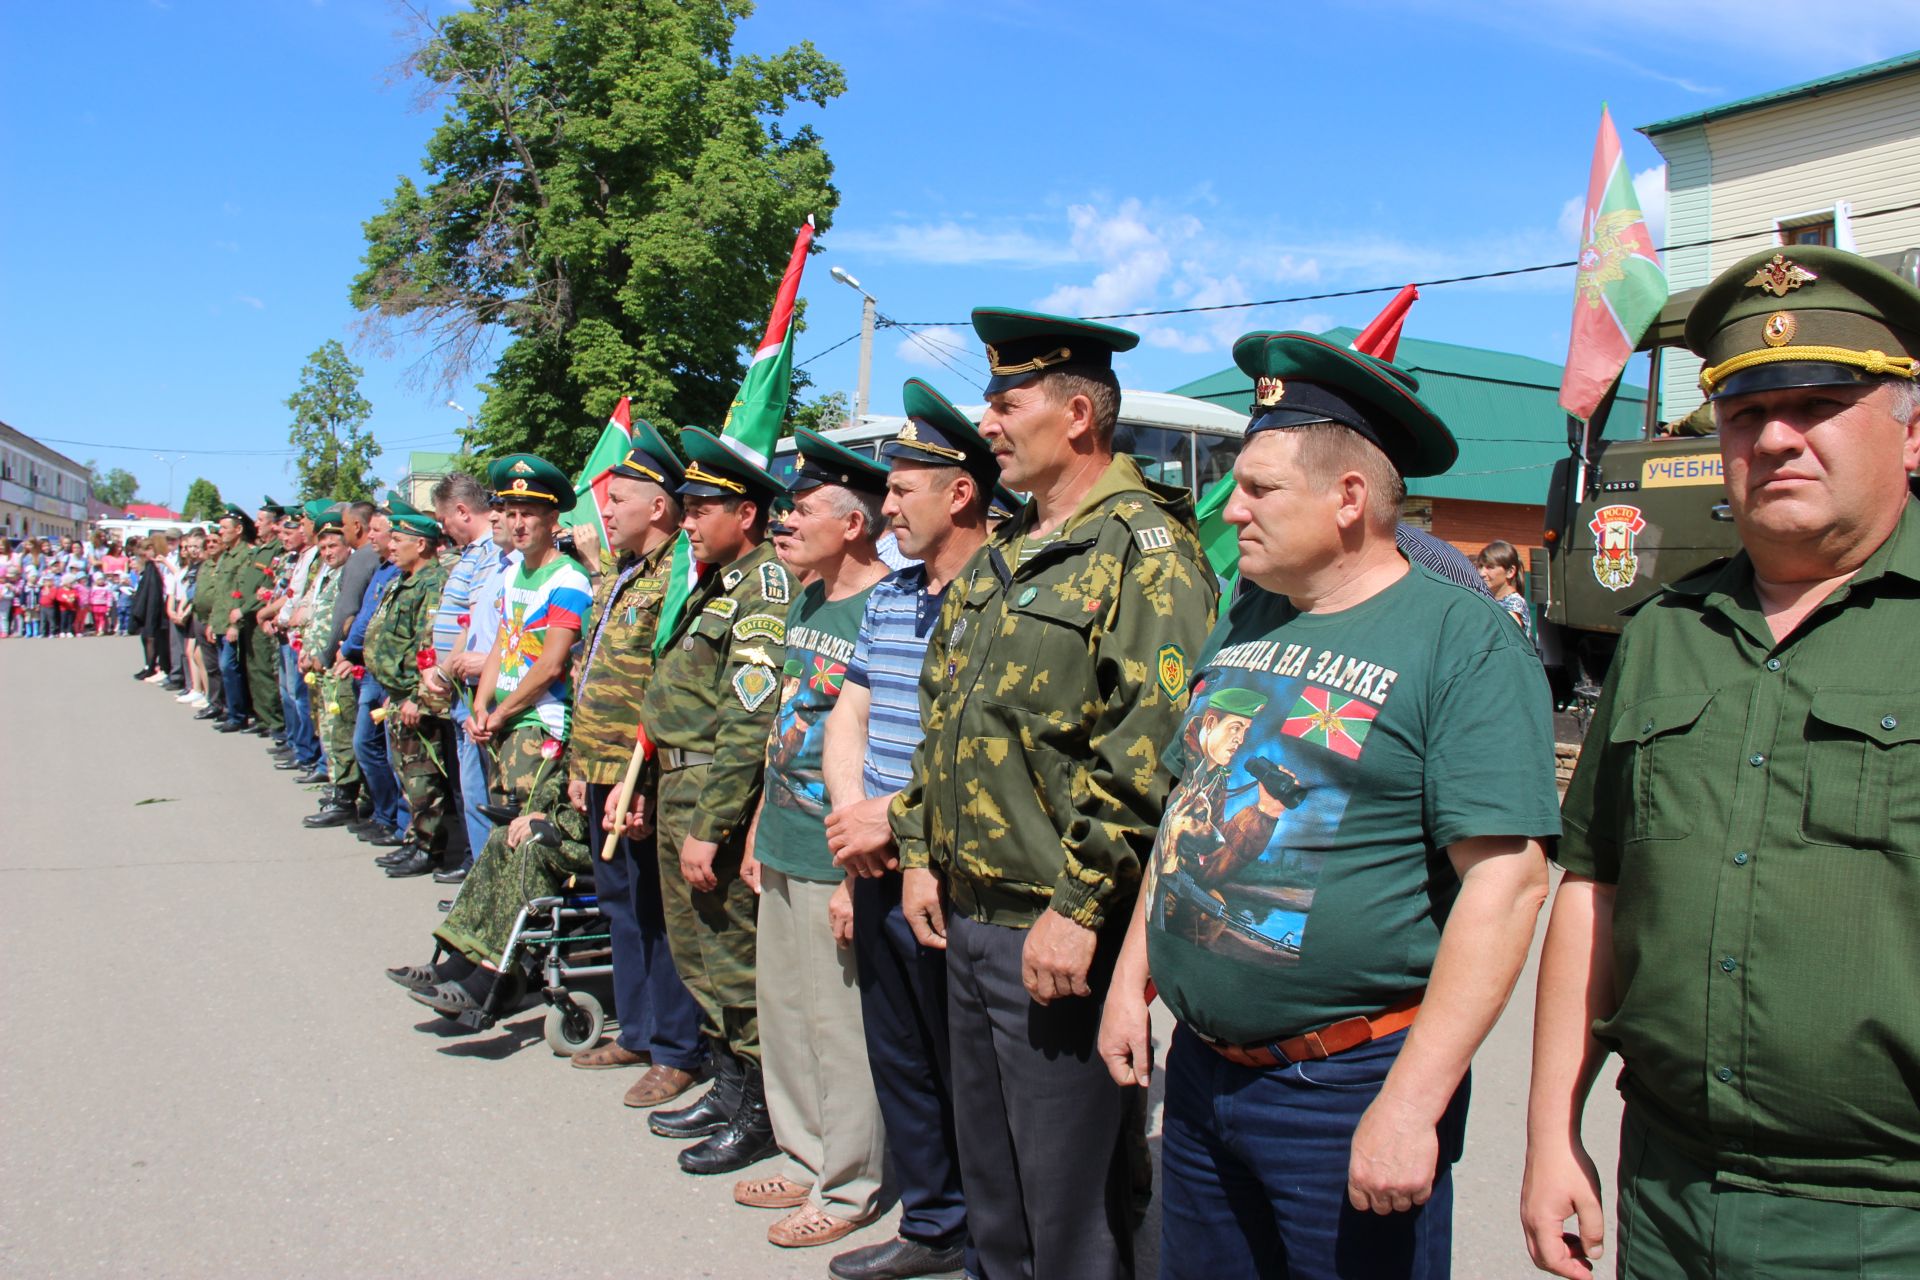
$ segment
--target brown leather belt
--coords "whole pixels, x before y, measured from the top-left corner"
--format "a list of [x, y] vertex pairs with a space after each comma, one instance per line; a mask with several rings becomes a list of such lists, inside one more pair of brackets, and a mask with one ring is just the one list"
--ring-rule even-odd
[[1240, 1066], [1265, 1069], [1310, 1060], [1322, 1060], [1400, 1031], [1412, 1025], [1424, 997], [1424, 988], [1369, 1017], [1352, 1017], [1288, 1039], [1266, 1044], [1242, 1046], [1218, 1043], [1197, 1032], [1197, 1036], [1223, 1057]]

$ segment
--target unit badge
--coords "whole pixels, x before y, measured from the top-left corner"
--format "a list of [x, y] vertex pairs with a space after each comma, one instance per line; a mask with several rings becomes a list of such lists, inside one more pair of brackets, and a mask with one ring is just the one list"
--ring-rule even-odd
[[778, 686], [778, 678], [770, 667], [755, 663], [740, 667], [733, 677], [731, 683], [743, 708], [750, 713], [758, 710]]
[[1639, 508], [1628, 505], [1612, 505], [1598, 509], [1588, 525], [1597, 538], [1591, 567], [1596, 581], [1608, 591], [1620, 591], [1631, 585], [1638, 572], [1638, 558], [1634, 548], [1635, 537], [1647, 527]]
[[1761, 266], [1747, 283], [1748, 287], [1756, 287], [1780, 297], [1808, 282], [1818, 279], [1817, 275], [1780, 254], [1775, 254], [1769, 261]]
[[1186, 693], [1187, 675], [1187, 665], [1183, 650], [1176, 644], [1166, 644], [1159, 649], [1156, 661], [1158, 679], [1162, 690], [1168, 698], [1177, 702]]
[[1780, 347], [1790, 342], [1797, 331], [1797, 319], [1791, 312], [1778, 311], [1771, 314], [1765, 322], [1762, 334], [1763, 340], [1769, 347]]
[[1280, 403], [1284, 394], [1284, 382], [1281, 378], [1261, 376], [1255, 380], [1256, 404], [1262, 407], [1271, 407]]
[[788, 603], [790, 599], [788, 580], [784, 567], [772, 561], [761, 564], [759, 571], [760, 583], [763, 596], [769, 603]]

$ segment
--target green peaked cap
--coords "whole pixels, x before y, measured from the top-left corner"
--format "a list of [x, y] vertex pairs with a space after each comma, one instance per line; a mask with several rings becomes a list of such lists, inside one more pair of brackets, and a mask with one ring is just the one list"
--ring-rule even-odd
[[972, 313], [973, 328], [986, 346], [991, 377], [984, 391], [990, 396], [1022, 385], [1045, 372], [1110, 373], [1114, 354], [1132, 349], [1140, 340], [1139, 335], [1126, 329], [1077, 318], [1006, 307], [978, 307]]
[[430, 539], [438, 538], [443, 533], [439, 524], [433, 517], [412, 509], [402, 512], [394, 512], [389, 515], [393, 530], [397, 532], [403, 532]]
[[575, 501], [574, 490], [566, 475], [552, 464], [534, 454], [517, 452], [498, 459], [488, 468], [488, 484], [502, 502], [549, 503], [559, 510], [569, 509]]
[[658, 430], [645, 420], [634, 420], [631, 425], [630, 449], [625, 458], [611, 469], [610, 474], [618, 477], [651, 481], [671, 491], [676, 489], [684, 479], [686, 468], [672, 447]]
[[1379, 447], [1403, 477], [1443, 474], [1458, 458], [1458, 446], [1446, 424], [1417, 396], [1418, 379], [1404, 369], [1309, 333], [1257, 331], [1241, 336], [1232, 347], [1236, 365], [1255, 380], [1255, 398], [1246, 432], [1248, 439], [1263, 430], [1297, 427], [1317, 422], [1336, 422], [1351, 429]]
[[1705, 361], [1700, 383], [1711, 399], [1777, 389], [1864, 383], [1886, 376], [1914, 378], [1920, 350], [1920, 287], [1858, 254], [1825, 246], [1785, 246], [1744, 257], [1706, 286], [1690, 311], [1685, 328], [1685, 344]]
[[385, 506], [390, 516], [396, 521], [403, 516], [415, 516], [424, 514], [394, 490], [390, 489], [386, 495]]
[[682, 495], [696, 497], [749, 497], [761, 502], [785, 491], [785, 487], [762, 466], [737, 452], [720, 438], [701, 428], [688, 426], [681, 429], [681, 439], [689, 460], [684, 480], [677, 490]]
[[902, 386], [902, 401], [908, 420], [893, 439], [881, 445], [881, 456], [889, 460], [903, 460], [962, 467], [984, 484], [996, 483], [1000, 472], [989, 443], [980, 434], [974, 423], [944, 395], [921, 379], [912, 378]]
[[787, 488], [792, 494], [804, 493], [822, 485], [834, 485], [869, 494], [883, 494], [886, 490], [888, 471], [871, 460], [805, 427], [796, 427], [795, 432], [796, 447], [799, 457], [797, 469]]

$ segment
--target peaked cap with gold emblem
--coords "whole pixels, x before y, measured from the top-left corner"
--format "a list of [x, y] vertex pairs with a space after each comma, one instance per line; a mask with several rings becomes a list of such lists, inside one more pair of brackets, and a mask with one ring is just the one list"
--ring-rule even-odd
[[488, 469], [488, 483], [502, 503], [521, 502], [550, 505], [556, 509], [570, 508], [576, 500], [572, 484], [561, 471], [550, 463], [530, 453], [516, 453], [499, 458]]
[[786, 487], [791, 493], [800, 494], [824, 485], [835, 485], [859, 492], [875, 495], [886, 493], [887, 471], [871, 460], [805, 427], [796, 427], [795, 435], [798, 463], [795, 475]]
[[1133, 349], [1140, 337], [1129, 330], [1081, 319], [1010, 308], [980, 307], [972, 311], [973, 327], [986, 346], [991, 378], [984, 391], [990, 396], [1019, 386], [1046, 372], [1098, 373], [1111, 371], [1113, 354]]
[[625, 458], [611, 470], [610, 474], [616, 477], [649, 481], [660, 485], [672, 493], [685, 478], [685, 466], [660, 432], [645, 420], [634, 420], [631, 426], [630, 449]]
[[996, 484], [1000, 472], [989, 443], [979, 433], [974, 423], [944, 395], [921, 379], [912, 378], [903, 385], [902, 398], [907, 420], [894, 439], [881, 445], [880, 455], [889, 461], [902, 460], [963, 468], [984, 485]]
[[1403, 477], [1439, 475], [1452, 466], [1458, 455], [1458, 446], [1444, 422], [1418, 397], [1418, 379], [1402, 368], [1309, 333], [1257, 331], [1241, 336], [1232, 347], [1236, 365], [1255, 380], [1255, 398], [1245, 435], [1330, 421], [1344, 425], [1379, 447]]
[[683, 479], [677, 490], [680, 495], [692, 497], [746, 497], [762, 504], [784, 491], [784, 486], [766, 470], [765, 466], [735, 448], [734, 444], [703, 429], [689, 426], [681, 429], [681, 441], [689, 460]]
[[1915, 377], [1920, 348], [1920, 287], [1856, 254], [1822, 246], [1790, 246], [1758, 252], [1731, 266], [1703, 290], [1686, 320], [1685, 344], [1706, 363], [1700, 381], [1710, 400], [1777, 389], [1862, 383], [1884, 376]]

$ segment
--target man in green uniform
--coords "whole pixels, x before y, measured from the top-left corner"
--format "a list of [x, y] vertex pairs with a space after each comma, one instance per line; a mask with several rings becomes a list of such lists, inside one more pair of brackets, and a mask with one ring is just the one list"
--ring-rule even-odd
[[760, 793], [768, 734], [777, 705], [792, 580], [764, 539], [769, 510], [780, 483], [706, 432], [689, 426], [680, 435], [690, 460], [680, 492], [692, 556], [708, 569], [670, 626], [663, 620], [655, 667], [639, 716], [657, 752], [658, 779], [653, 803], [667, 931], [676, 968], [696, 999], [716, 1079], [713, 1087], [690, 1107], [651, 1115], [649, 1129], [668, 1138], [704, 1138], [678, 1157], [683, 1171], [706, 1174], [733, 1172], [776, 1151], [764, 1095], [755, 999], [756, 896], [740, 873], [747, 831]]
[[246, 644], [253, 623], [245, 605], [253, 603], [257, 612], [258, 600], [250, 600], [250, 593], [262, 584], [265, 574], [254, 562], [254, 545], [258, 536], [256, 521], [237, 505], [229, 504], [220, 521], [223, 551], [215, 576], [212, 629], [218, 640], [218, 668], [226, 693], [226, 717], [217, 731], [228, 733], [247, 731], [258, 723], [249, 695], [246, 667]]
[[1562, 1276], [1585, 1276], [1604, 1239], [1599, 1177], [1578, 1140], [1584, 1098], [1609, 1051], [1624, 1058], [1617, 1273], [1623, 1277], [1920, 1276], [1920, 944], [1920, 712], [1909, 661], [1920, 626], [1920, 512], [1907, 476], [1920, 465], [1920, 288], [1844, 250], [1790, 245], [1744, 258], [1704, 289], [1685, 326], [1718, 431], [1727, 499], [1743, 550], [1644, 601], [1626, 626], [1564, 805], [1563, 867], [1541, 961], [1522, 1217], [1535, 1263]]
[[923, 945], [946, 949], [954, 1102], [969, 1229], [987, 1275], [1112, 1276], [1131, 1272], [1130, 1177], [1124, 1132], [1128, 1101], [1094, 1052], [1101, 1004], [1170, 781], [1158, 762], [1186, 707], [1186, 664], [1212, 626], [1218, 591], [1194, 531], [1188, 492], [1147, 482], [1132, 459], [1112, 452], [1120, 398], [1111, 357], [1136, 345], [1137, 335], [1098, 323], [985, 307], [973, 313], [992, 370], [980, 432], [992, 445], [1005, 485], [1034, 496], [979, 552], [949, 589], [924, 662], [921, 698], [926, 735], [891, 815], [903, 869], [902, 909]]
[[392, 514], [391, 553], [401, 575], [381, 600], [366, 640], [367, 668], [386, 694], [384, 723], [389, 750], [412, 816], [404, 842], [375, 861], [394, 879], [430, 873], [447, 857], [454, 799], [448, 769], [454, 762], [450, 719], [421, 703], [422, 661], [435, 662], [431, 627], [448, 574], [434, 554], [442, 532], [434, 519], [401, 502]]
[[229, 597], [221, 582], [229, 532], [225, 525], [216, 525], [207, 535], [205, 555], [196, 578], [195, 593], [190, 610], [193, 640], [199, 646], [203, 669], [207, 675], [209, 705], [196, 714], [195, 719], [214, 721], [216, 728], [227, 720], [226, 689], [219, 665], [219, 632], [216, 628], [216, 602], [221, 606], [221, 619]]
[[235, 581], [242, 593], [241, 612], [242, 655], [251, 706], [257, 721], [256, 733], [278, 740], [284, 736], [286, 726], [279, 688], [279, 644], [276, 636], [258, 623], [261, 615], [271, 601], [273, 588], [279, 577], [279, 560], [287, 549], [280, 536], [279, 524], [284, 515], [284, 507], [268, 497], [260, 508], [258, 524], [259, 537]]
[[[605, 523], [610, 544], [602, 555], [591, 616], [575, 666], [575, 720], [569, 753], [571, 803], [589, 815], [593, 829], [619, 821], [618, 790], [637, 746], [641, 704], [654, 668], [657, 629], [682, 516], [674, 491], [684, 480], [685, 468], [664, 439], [646, 422], [633, 423], [632, 449], [608, 479]], [[616, 1039], [574, 1055], [572, 1066], [594, 1070], [646, 1065], [648, 1070], [625, 1091], [624, 1105], [645, 1108], [668, 1102], [694, 1085], [705, 1055], [699, 1036], [699, 1008], [675, 968], [666, 932], [657, 849], [652, 832], [626, 831], [615, 843], [612, 856], [596, 865], [596, 893], [607, 920], [620, 1029]], [[576, 542], [592, 546], [588, 529], [576, 529]]]

